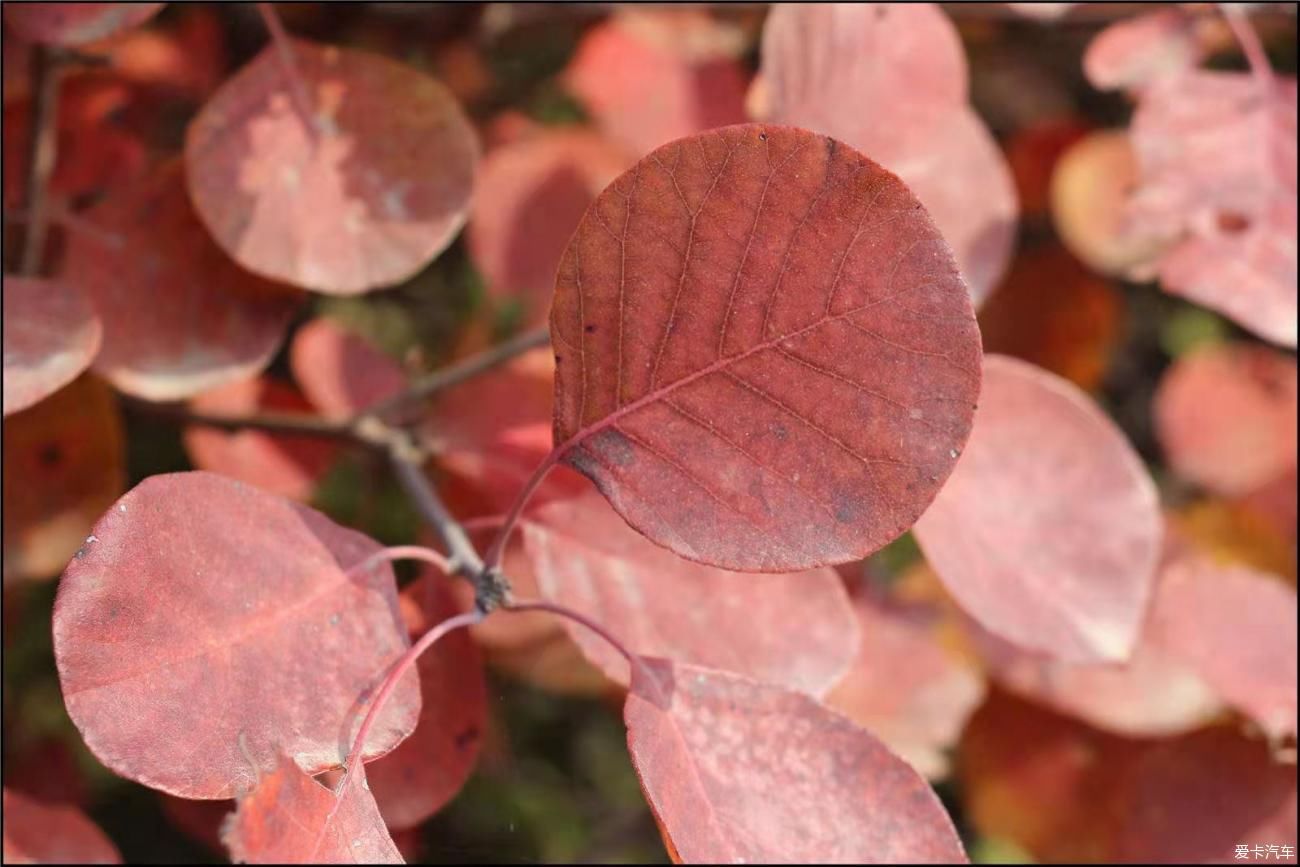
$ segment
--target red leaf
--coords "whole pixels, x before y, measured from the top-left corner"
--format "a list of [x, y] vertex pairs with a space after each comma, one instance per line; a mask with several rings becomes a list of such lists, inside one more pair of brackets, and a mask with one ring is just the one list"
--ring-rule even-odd
[[1172, 470], [1214, 492], [1230, 496], [1248, 494], [1287, 474], [1296, 467], [1297, 411], [1297, 368], [1295, 359], [1262, 346], [1241, 343], [1207, 347], [1178, 358], [1162, 377], [1154, 398], [1153, 412], [1157, 433]]
[[701, 9], [643, 9], [629, 8], [590, 29], [585, 35], [563, 76], [566, 85], [578, 96], [602, 129], [636, 157], [675, 139], [744, 120], [745, 76], [736, 59], [740, 42]]
[[3, 427], [3, 565], [5, 582], [20, 579], [49, 578], [58, 574], [81, 545], [96, 520], [125, 487], [125, 458], [123, 424], [112, 390], [87, 374], [29, 409], [6, 418]]
[[[398, 614], [395, 583], [389, 565], [351, 571], [379, 548], [371, 539], [334, 524], [318, 512], [213, 474], [194, 472], [149, 477], [123, 496], [102, 518], [63, 575], [54, 612], [54, 649], [67, 710], [94, 754], [120, 775], [182, 797], [219, 799], [234, 796], [283, 752], [310, 774], [339, 765], [364, 712], [367, 695], [409, 643]], [[421, 705], [414, 676], [405, 678], [381, 716], [365, 751], [369, 757], [386, 753], [411, 732]]]
[[63, 46], [81, 45], [139, 25], [156, 15], [165, 4], [161, 3], [108, 2], [104, 3], [74, 2], [70, 3], [27, 3], [7, 4], [4, 9], [5, 22], [24, 38], [34, 41]]
[[1297, 602], [1295, 589], [1275, 577], [1242, 567], [1216, 565], [1209, 560], [1186, 558], [1168, 567], [1164, 581], [1170, 588], [1170, 600], [1152, 611], [1153, 640], [1171, 655], [1189, 665], [1227, 701], [1254, 719], [1269, 736], [1276, 738], [1297, 734]]
[[985, 691], [982, 676], [939, 644], [926, 612], [860, 595], [853, 600], [863, 640], [854, 665], [826, 698], [827, 704], [876, 736], [926, 778], [937, 779], [946, 776], [949, 762], [943, 752], [955, 744], [968, 717], [982, 699]]
[[[376, 802], [388, 828], [396, 830], [416, 827], [455, 797], [475, 766], [487, 724], [486, 685], [479, 651], [468, 630], [453, 630], [417, 660], [422, 694], [421, 713], [415, 731], [392, 752], [369, 765], [367, 772]], [[459, 612], [446, 576], [429, 572], [402, 592], [402, 611], [413, 639], [417, 639], [435, 624]]]
[[355, 779], [345, 779], [333, 793], [305, 773], [289, 758], [280, 756], [275, 771], [263, 778], [252, 792], [240, 800], [235, 814], [223, 831], [223, 838], [235, 862], [260, 863], [405, 863], [387, 831], [366, 780], [364, 765], [358, 765]]
[[692, 559], [738, 571], [789, 571], [858, 558], [890, 542], [909, 527], [942, 485], [965, 441], [979, 385], [979, 340], [968, 297], [946, 245], [915, 199], [896, 178], [845, 145], [799, 129], [746, 124], [702, 134], [656, 150], [602, 193], [584, 218], [561, 263], [552, 313], [552, 337], [557, 353], [555, 432], [557, 455], [593, 480], [625, 519], [652, 540]]
[[[318, 481], [329, 469], [338, 453], [337, 443], [310, 437], [277, 435], [253, 429], [230, 432], [203, 425], [190, 425], [183, 430], [182, 440], [195, 468], [219, 473], [281, 496], [301, 501], [310, 499]], [[261, 377], [235, 382], [197, 396], [189, 404], [195, 410], [213, 414], [236, 416], [254, 414], [260, 410], [310, 412], [312, 407], [295, 389], [280, 381]]]
[[[856, 653], [861, 636], [838, 574], [825, 568], [809, 573], [755, 575], [728, 571], [685, 561], [648, 541], [626, 525], [603, 499], [590, 491], [579, 499], [556, 501], [534, 511], [522, 524], [524, 547], [544, 597], [585, 614], [614, 632], [631, 651], [724, 670], [821, 697], [844, 675]], [[564, 621], [583, 653], [613, 680], [627, 686], [630, 672], [624, 657], [580, 624]]]
[[196, 209], [223, 249], [251, 271], [317, 291], [347, 295], [404, 282], [448, 245], [462, 225], [469, 202], [478, 147], [472, 128], [450, 94], [435, 80], [382, 56], [294, 39], [291, 53], [314, 114], [311, 129], [297, 111], [277, 46], [270, 46], [224, 84], [190, 125], [186, 142], [186, 172]]
[[925, 781], [867, 732], [803, 694], [718, 671], [657, 659], [645, 659], [635, 671], [625, 707], [629, 749], [646, 796], [679, 861], [710, 863], [896, 863], [965, 862], [965, 855], [948, 815]]
[[391, 357], [372, 346], [359, 336], [346, 330], [331, 320], [323, 317], [310, 321], [296, 332], [290, 348], [290, 363], [295, 378], [310, 401], [327, 418], [346, 419], [376, 403], [401, 391], [407, 384], [406, 372]]
[[957, 601], [986, 628], [1012, 642], [1073, 662], [1127, 659], [1137, 639], [1153, 584], [1162, 533], [1156, 490], [1140, 460], [1117, 427], [1075, 386], [1031, 365], [1005, 356], [985, 357], [983, 391], [973, 433], [956, 471], [915, 528], [922, 550]]
[[1139, 159], [1141, 183], [1131, 199], [1129, 218], [1134, 226], [1173, 241], [1159, 263], [1160, 280], [1169, 291], [1216, 310], [1266, 339], [1293, 348], [1297, 340], [1296, 177], [1296, 79], [1276, 77], [1267, 93], [1261, 93], [1261, 83], [1249, 74], [1197, 71], [1165, 80], [1145, 90], [1133, 119], [1132, 140]]
[[99, 348], [102, 335], [101, 325], [84, 293], [76, 286], [6, 274], [3, 281], [3, 415], [29, 407], [70, 382], [89, 365]]
[[69, 233], [65, 267], [66, 281], [86, 288], [104, 325], [104, 341], [93, 368], [122, 391], [151, 400], [179, 399], [256, 374], [271, 361], [299, 299], [277, 285], [254, 277], [235, 265], [215, 246], [189, 206], [179, 162], [173, 161], [143, 182], [97, 205], [86, 218], [121, 238], [118, 242], [85, 232]]
[[769, 96], [768, 119], [809, 128], [847, 143], [899, 175], [921, 201], [953, 249], [976, 306], [993, 289], [1010, 259], [1016, 230], [1017, 208], [1013, 177], [995, 142], [976, 114], [966, 104], [967, 73], [964, 53], [955, 28], [934, 4], [782, 4], [773, 9], [764, 27], [762, 73]]
[[525, 306], [528, 321], [541, 321], [548, 306], [560, 256], [589, 204], [602, 189], [629, 166], [631, 160], [607, 139], [585, 130], [557, 129], [544, 131], [490, 151], [481, 164], [476, 193], [477, 202], [467, 229], [468, 247], [492, 297], [517, 300]]
[[3, 792], [3, 862], [8, 863], [76, 863], [119, 864], [123, 861], [115, 846], [104, 833], [75, 807], [47, 805], [5, 788]]
[[1182, 74], [1198, 65], [1204, 52], [1197, 30], [1196, 19], [1177, 8], [1169, 8], [1119, 21], [1107, 27], [1090, 42], [1083, 59], [1084, 72], [1091, 83], [1100, 89], [1140, 88], [1160, 79]]

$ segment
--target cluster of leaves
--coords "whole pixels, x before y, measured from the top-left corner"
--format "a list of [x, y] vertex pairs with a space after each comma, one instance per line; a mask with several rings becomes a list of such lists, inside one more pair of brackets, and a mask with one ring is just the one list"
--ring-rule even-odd
[[[30, 92], [6, 93], [5, 202], [23, 225], [21, 267], [4, 278], [5, 584], [61, 572], [51, 631], [63, 706], [92, 754], [112, 772], [166, 794], [241, 862], [396, 862], [419, 850], [413, 832], [450, 802], [476, 768], [490, 723], [485, 664], [561, 693], [608, 693], [621, 706], [631, 764], [671, 857], [678, 861], [953, 862], [967, 859], [957, 826], [931, 784], [956, 772], [969, 825], [1041, 859], [1192, 861], [1230, 857], [1237, 843], [1296, 844], [1295, 358], [1257, 342], [1162, 334], [1175, 356], [1149, 404], [1171, 482], [1159, 488], [1130, 438], [1095, 398], [1117, 342], [1122, 303], [1109, 277], [1150, 278], [1275, 343], [1295, 348], [1295, 82], [1274, 72], [1241, 13], [1174, 8], [1110, 25], [1089, 46], [1082, 65], [1095, 87], [1126, 89], [1137, 103], [1130, 130], [1096, 132], [1069, 117], [1021, 132], [1004, 154], [981, 115], [961, 32], [934, 4], [779, 5], [752, 21], [697, 10], [618, 9], [587, 29], [559, 79], [587, 120], [555, 126], [507, 109], [476, 127], [466, 112], [487, 73], [461, 52], [444, 55], [443, 81], [376, 53], [292, 37], [265, 3], [266, 47], [224, 82], [201, 7], [146, 25], [163, 4], [6, 4], [6, 36], [31, 56]], [[322, 309], [412, 281], [447, 252], [461, 231], [491, 302], [533, 326], [549, 311], [550, 352], [533, 331], [494, 347], [474, 327], [451, 366], [424, 373]], [[307, 505], [346, 452], [389, 465], [440, 547], [387, 546]], [[116, 859], [112, 844], [72, 806], [42, 804], [6, 779], [5, 859]], [[180, 420], [191, 471], [151, 474], [126, 492], [118, 393], [140, 411]], [[1251, 73], [1195, 70], [1225, 32], [1240, 38]], [[1036, 238], [1048, 214], [1060, 238], [1014, 256], [1018, 230]], [[392, 561], [420, 560], [423, 571], [399, 588]], [[756, 76], [741, 63], [749, 45], [760, 46]], [[95, 56], [109, 68], [69, 73]], [[178, 104], [184, 129], [164, 132]]]

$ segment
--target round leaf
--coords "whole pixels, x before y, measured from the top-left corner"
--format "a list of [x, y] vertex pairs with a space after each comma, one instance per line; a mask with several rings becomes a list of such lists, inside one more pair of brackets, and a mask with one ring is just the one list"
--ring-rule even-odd
[[29, 407], [70, 382], [89, 365], [100, 346], [103, 330], [84, 292], [74, 286], [46, 280], [5, 275], [3, 282], [3, 415]]

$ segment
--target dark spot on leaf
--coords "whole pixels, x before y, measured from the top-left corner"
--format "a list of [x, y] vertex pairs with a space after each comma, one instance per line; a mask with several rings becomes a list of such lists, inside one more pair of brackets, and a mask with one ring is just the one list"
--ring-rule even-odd
[[63, 462], [64, 456], [63, 450], [58, 442], [44, 444], [39, 450], [37, 456], [39, 463], [43, 469], [54, 469]]
[[767, 137], [766, 133], [759, 133], [759, 139], [763, 141], [767, 141]]
[[775, 438], [780, 441], [784, 441], [788, 439], [789, 435], [789, 431], [783, 423], [777, 422], [773, 422], [769, 427], [770, 431]]
[[621, 468], [626, 467], [633, 463], [635, 458], [633, 444], [621, 431], [614, 427], [607, 427], [589, 438], [587, 447], [593, 455], [597, 455], [604, 463], [613, 465]]
[[840, 494], [835, 496], [833, 506], [833, 512], [837, 521], [847, 524], [852, 523], [856, 520], [859, 511], [858, 502], [856, 499], [850, 496]]
[[1250, 221], [1248, 217], [1236, 212], [1225, 211], [1219, 213], [1216, 220], [1219, 230], [1228, 235], [1240, 234], [1250, 227]]
[[596, 325], [588, 323], [584, 327], [584, 331], [587, 333], [593, 333], [597, 330]]
[[454, 742], [456, 748], [462, 751], [470, 747], [479, 738], [480, 732], [478, 726], [472, 725], [455, 735]]

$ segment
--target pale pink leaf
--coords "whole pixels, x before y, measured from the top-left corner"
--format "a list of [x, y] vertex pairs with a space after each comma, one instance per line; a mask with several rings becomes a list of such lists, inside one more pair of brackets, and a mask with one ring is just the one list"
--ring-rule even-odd
[[291, 343], [289, 361], [295, 379], [310, 402], [327, 418], [347, 419], [375, 404], [400, 392], [407, 384], [406, 372], [393, 358], [328, 318], [321, 317], [308, 322], [297, 331]]
[[9, 275], [3, 277], [3, 415], [27, 408], [70, 382], [89, 365], [101, 346], [102, 327], [84, 291], [73, 284]]

